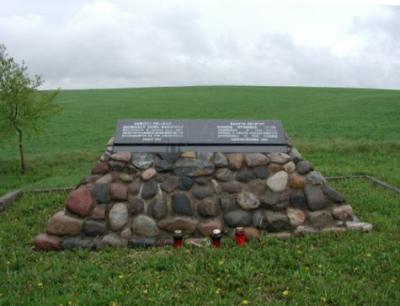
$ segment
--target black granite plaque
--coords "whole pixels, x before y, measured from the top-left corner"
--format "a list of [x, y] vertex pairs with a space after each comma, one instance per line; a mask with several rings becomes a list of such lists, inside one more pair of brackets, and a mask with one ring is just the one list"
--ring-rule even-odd
[[119, 120], [117, 126], [114, 145], [116, 151], [161, 152], [201, 151], [230, 152], [247, 152], [286, 151], [286, 143], [282, 125], [280, 121], [264, 120], [167, 120], [163, 119], [153, 120]]

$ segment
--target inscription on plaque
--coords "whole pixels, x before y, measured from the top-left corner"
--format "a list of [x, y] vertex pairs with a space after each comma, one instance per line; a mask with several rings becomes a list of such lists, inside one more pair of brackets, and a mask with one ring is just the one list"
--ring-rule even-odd
[[119, 120], [117, 126], [115, 137], [114, 146], [116, 151], [121, 151], [125, 150], [143, 152], [179, 152], [187, 150], [200, 151], [245, 152], [253, 152], [284, 151], [286, 148], [286, 143], [281, 122], [270, 120], [159, 120], [145, 120]]

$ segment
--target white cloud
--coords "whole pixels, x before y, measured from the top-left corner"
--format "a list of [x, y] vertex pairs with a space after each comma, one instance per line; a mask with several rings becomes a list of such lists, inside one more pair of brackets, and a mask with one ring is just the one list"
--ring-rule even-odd
[[120, 0], [88, 1], [75, 0], [61, 5], [54, 1], [37, 1], [34, 6], [28, 1], [16, 1], [11, 4], [0, 1], [0, 41], [6, 44], [10, 53], [20, 60], [24, 59], [32, 72], [42, 74], [46, 82], [45, 87], [80, 88], [190, 85], [217, 84], [332, 86], [395, 88], [400, 88], [400, 7], [347, 5], [343, 6], [318, 6], [290, 1], [277, 5], [264, 1], [208, 1], [149, 0], [145, 2]]

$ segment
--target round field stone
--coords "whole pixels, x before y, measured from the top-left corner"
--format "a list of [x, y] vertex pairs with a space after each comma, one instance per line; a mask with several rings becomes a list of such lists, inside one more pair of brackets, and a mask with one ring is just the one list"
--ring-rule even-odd
[[141, 170], [144, 170], [150, 167], [153, 163], [153, 155], [148, 153], [134, 153], [132, 159], [132, 164], [136, 167]]
[[112, 200], [120, 201], [124, 201], [127, 200], [128, 192], [128, 186], [122, 183], [112, 183], [110, 186], [110, 196]]
[[252, 213], [247, 211], [240, 210], [236, 210], [227, 213], [224, 215], [224, 219], [227, 224], [232, 227], [245, 226], [249, 226], [252, 222]]
[[192, 189], [192, 194], [195, 198], [200, 199], [200, 200], [213, 195], [213, 189], [209, 186], [195, 185]]
[[291, 158], [290, 157], [288, 154], [279, 152], [274, 152], [267, 155], [272, 163], [280, 164], [284, 164], [290, 161]]
[[110, 194], [109, 189], [110, 191], [110, 185], [108, 184], [100, 184], [96, 183], [91, 190], [92, 196], [93, 196], [97, 203], [106, 203], [110, 202]]
[[108, 184], [112, 182], [113, 178], [112, 174], [111, 173], [107, 173], [109, 174], [106, 174], [100, 178], [96, 180], [96, 183], [99, 184]]
[[286, 187], [288, 182], [288, 174], [284, 171], [279, 171], [272, 176], [267, 179], [267, 186], [274, 192], [279, 192], [283, 191]]
[[256, 178], [256, 177], [252, 170], [251, 170], [248, 168], [244, 167], [237, 171], [236, 176], [236, 180], [242, 182], [248, 182]]
[[321, 228], [330, 226], [333, 222], [334, 221], [332, 216], [331, 213], [325, 210], [321, 210], [319, 211], [312, 211], [307, 213], [308, 220], [309, 220], [312, 225], [313, 226], [317, 228]]
[[193, 215], [193, 210], [190, 199], [189, 199], [187, 195], [183, 193], [176, 193], [172, 195], [172, 197], [171, 201], [173, 211], [177, 214], [180, 215], [185, 215], [189, 216]]
[[67, 235], [72, 236], [79, 235], [83, 224], [83, 220], [72, 217], [66, 215], [64, 211], [59, 211], [50, 218], [47, 225], [47, 233], [54, 235]]
[[180, 156], [181, 158], [181, 153], [158, 153], [158, 154], [162, 160], [165, 160], [172, 164], [179, 160]]
[[265, 216], [267, 224], [267, 228], [269, 231], [276, 232], [290, 230], [293, 228], [289, 221], [289, 219], [285, 213], [283, 212], [278, 212], [266, 210], [265, 212]]
[[228, 160], [225, 154], [220, 152], [218, 152], [214, 154], [214, 161], [213, 159], [214, 164], [217, 168], [226, 167], [228, 166]]
[[214, 172], [215, 168], [213, 164], [206, 162], [204, 162], [198, 159], [181, 159], [181, 160], [176, 161], [174, 170], [176, 175], [181, 176], [185, 176], [194, 177], [201, 176], [210, 175]]
[[148, 181], [154, 177], [157, 173], [157, 171], [153, 168], [150, 168], [146, 169], [146, 170], [142, 172], [141, 176], [144, 181]]
[[232, 154], [227, 154], [229, 168], [236, 170], [240, 169], [242, 166], [244, 162], [244, 155], [240, 153], [230, 153]]
[[111, 170], [118, 171], [122, 171], [126, 166], [126, 164], [125, 163], [116, 161], [110, 160], [108, 163]]
[[163, 230], [170, 231], [168, 232], [173, 232], [178, 229], [183, 231], [184, 234], [188, 234], [193, 233], [196, 229], [197, 225], [199, 221], [195, 219], [187, 217], [171, 217], [173, 218], [164, 219], [158, 222], [158, 227]]
[[319, 171], [313, 171], [309, 173], [306, 176], [307, 181], [311, 183], [311, 184], [318, 185], [322, 185], [326, 184], [326, 180]]
[[127, 163], [131, 160], [131, 153], [129, 152], [118, 152], [113, 154], [112, 154], [110, 158], [115, 161], [117, 161]]
[[170, 176], [160, 184], [161, 189], [162, 189], [165, 191], [170, 193], [171, 192], [175, 190], [179, 185], [179, 177], [175, 176]]
[[133, 182], [128, 185], [128, 193], [131, 195], [136, 195], [138, 194], [140, 190], [141, 182], [140, 178], [135, 178]]
[[157, 197], [156, 198], [152, 200], [152, 201], [149, 205], [149, 211], [152, 217], [158, 220], [162, 219], [163, 218], [167, 215], [168, 211], [167, 203], [162, 199]]
[[121, 229], [127, 224], [128, 218], [128, 211], [127, 206], [123, 203], [116, 203], [111, 209], [109, 213], [109, 220], [111, 228], [116, 231]]
[[178, 188], [181, 190], [185, 191], [190, 190], [193, 185], [193, 181], [190, 177], [186, 176], [180, 176], [179, 179], [179, 183]]
[[136, 197], [134, 197], [130, 199], [128, 203], [128, 210], [129, 214], [134, 215], [136, 215], [142, 213], [144, 210], [145, 203], [144, 203], [143, 199]]
[[252, 225], [260, 229], [267, 229], [267, 222], [265, 216], [265, 210], [260, 209], [256, 209], [258, 210], [255, 210], [252, 216]]
[[236, 200], [234, 196], [226, 196], [221, 198], [220, 199], [220, 206], [224, 213], [231, 212], [229, 211], [239, 210], [240, 208], [237, 204]]
[[256, 177], [260, 179], [266, 179], [268, 176], [268, 171], [266, 166], [260, 166], [252, 168], [252, 169]]
[[97, 221], [91, 220], [86, 220], [83, 226], [83, 231], [86, 236], [91, 236], [89, 237], [97, 236], [105, 234], [106, 230], [106, 226], [104, 222]]
[[159, 234], [159, 230], [155, 221], [151, 218], [147, 216], [143, 215], [138, 215], [140, 216], [135, 217], [132, 223], [132, 230], [133, 234], [134, 234], [147, 237], [153, 237], [158, 235]]
[[106, 211], [106, 205], [96, 205], [92, 211], [90, 217], [90, 219], [97, 220], [103, 220], [105, 219]]
[[297, 191], [292, 193], [290, 197], [290, 202], [293, 208], [301, 209], [303, 210], [307, 209], [307, 205], [305, 196], [303, 192], [304, 191], [299, 190]]
[[304, 189], [307, 201], [307, 204], [310, 210], [313, 211], [322, 209], [328, 206], [329, 205], [329, 201], [325, 196], [321, 189], [321, 186], [317, 185], [307, 184]]
[[44, 233], [42, 233], [35, 237], [34, 244], [34, 246], [35, 250], [46, 251], [52, 251], [59, 250], [61, 247], [61, 240], [56, 236], [49, 235]]
[[293, 208], [287, 208], [286, 212], [289, 219], [291, 225], [296, 226], [302, 225], [305, 221], [306, 219], [306, 215], [302, 210]]
[[196, 157], [196, 153], [192, 151], [185, 151], [187, 152], [183, 152], [181, 155], [182, 158], [188, 158], [195, 159]]
[[218, 202], [216, 199], [212, 198], [207, 198], [198, 203], [197, 210], [199, 214], [200, 215], [204, 217], [213, 217], [218, 215], [220, 210], [219, 207]]
[[301, 159], [302, 161], [302, 156], [298, 150], [294, 147], [292, 147], [289, 154], [292, 159], [296, 162], [300, 161]]
[[158, 186], [156, 181], [152, 180], [144, 183], [142, 189], [141, 193], [141, 197], [144, 199], [149, 199], [153, 197], [157, 194]]
[[244, 230], [246, 237], [246, 239], [250, 240], [255, 239], [260, 239], [261, 237], [261, 231], [254, 227], [245, 227]]
[[312, 165], [309, 161], [303, 160], [304, 161], [299, 161], [296, 166], [296, 170], [299, 174], [303, 175], [308, 173], [309, 172], [313, 170], [313, 166]]
[[288, 183], [289, 187], [293, 188], [294, 189], [303, 189], [306, 183], [306, 178], [296, 172], [292, 172], [294, 173], [290, 173], [288, 179], [289, 179]]
[[234, 174], [230, 169], [226, 168], [220, 168], [218, 169], [217, 170], [215, 176], [219, 181], [230, 181], [234, 179]]
[[351, 206], [349, 205], [340, 205], [342, 206], [335, 207], [332, 209], [332, 213], [333, 217], [339, 220], [344, 221], [349, 221], [353, 220], [353, 211]]
[[94, 201], [91, 193], [88, 188], [84, 187], [80, 187], [80, 188], [74, 190], [70, 192], [66, 201], [66, 206], [69, 211], [82, 217], [85, 217], [89, 215], [91, 211], [94, 204]]
[[74, 237], [68, 237], [63, 240], [61, 244], [62, 249], [64, 250], [83, 249], [92, 250], [96, 247], [92, 239], [88, 238]]
[[230, 181], [232, 182], [227, 182], [221, 183], [222, 190], [225, 192], [230, 193], [238, 193], [242, 191], [242, 186], [240, 183], [235, 181]]
[[155, 168], [157, 171], [158, 172], [163, 172], [172, 171], [173, 169], [173, 164], [166, 160], [158, 160], [155, 164]]
[[260, 202], [254, 194], [249, 192], [243, 192], [237, 195], [237, 202], [242, 209], [247, 210], [253, 210], [259, 207], [260, 206]]
[[100, 248], [109, 247], [113, 247], [118, 248], [125, 247], [127, 244], [127, 240], [124, 239], [115, 233], [110, 233], [103, 237], [100, 243]]
[[104, 174], [108, 172], [109, 171], [109, 167], [107, 163], [105, 162], [97, 162], [95, 166], [93, 168], [91, 172], [93, 174]]
[[132, 174], [126, 173], [120, 173], [119, 178], [122, 181], [126, 183], [131, 183], [133, 181], [134, 177]]
[[269, 160], [264, 154], [260, 153], [251, 153], [249, 154], [245, 154], [244, 156], [245, 164], [246, 162], [247, 166], [252, 167], [258, 166], [265, 165], [269, 162]]
[[323, 185], [322, 188], [323, 193], [331, 200], [335, 203], [336, 203], [340, 204], [345, 202], [345, 199], [335, 190], [329, 186], [327, 185]]
[[294, 162], [292, 161], [289, 162], [283, 165], [283, 170], [289, 173], [291, 173], [295, 171], [296, 170], [296, 166]]

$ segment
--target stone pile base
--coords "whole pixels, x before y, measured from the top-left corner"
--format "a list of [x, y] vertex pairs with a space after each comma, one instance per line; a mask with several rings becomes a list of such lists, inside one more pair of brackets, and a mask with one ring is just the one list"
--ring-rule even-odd
[[48, 222], [46, 232], [37, 236], [34, 245], [37, 250], [55, 250], [79, 248], [98, 249], [109, 246], [116, 247], [136, 247], [168, 244], [171, 240], [173, 231], [180, 228], [186, 237], [200, 237], [209, 236], [213, 229], [220, 228], [227, 235], [232, 235], [235, 227], [245, 227], [246, 235], [250, 238], [257, 238], [266, 233], [280, 237], [325, 231], [341, 232], [348, 230], [370, 231], [373, 225], [357, 221], [353, 216], [352, 208], [339, 193], [327, 185], [326, 181], [320, 173], [314, 170], [311, 163], [303, 159], [297, 150], [289, 145], [286, 153], [253, 153], [249, 154], [199, 153], [194, 152], [174, 153], [147, 153], [113, 152], [112, 139], [106, 151], [93, 168], [90, 175], [82, 180], [78, 187], [70, 193], [66, 200], [64, 209], [54, 214]]

